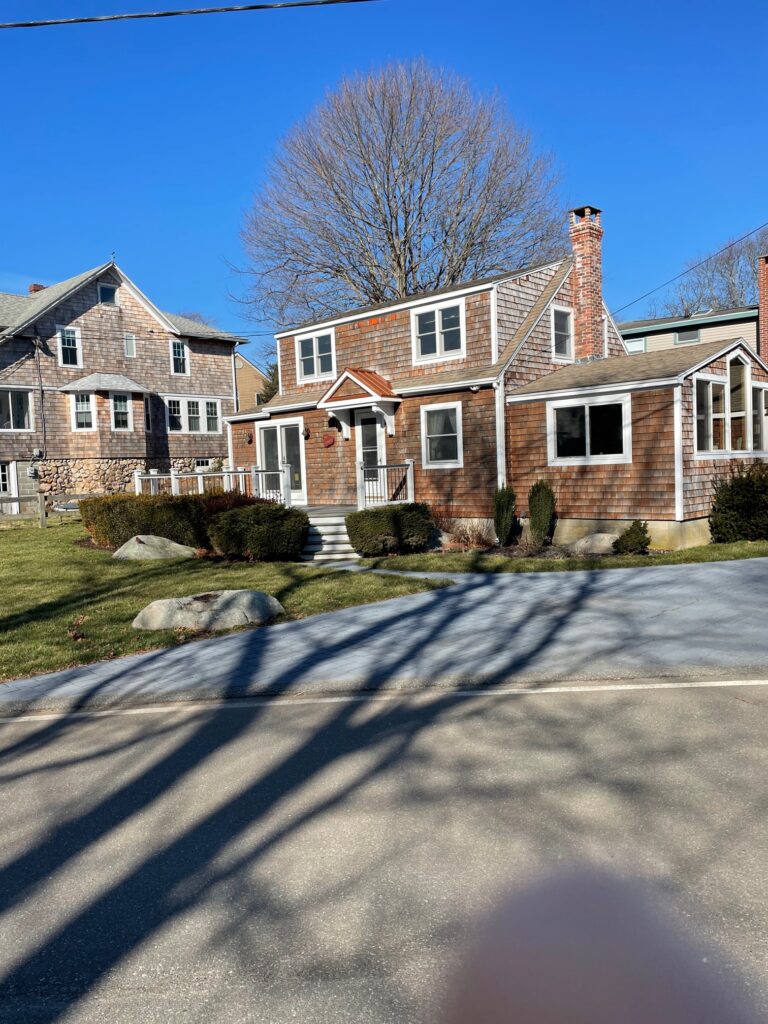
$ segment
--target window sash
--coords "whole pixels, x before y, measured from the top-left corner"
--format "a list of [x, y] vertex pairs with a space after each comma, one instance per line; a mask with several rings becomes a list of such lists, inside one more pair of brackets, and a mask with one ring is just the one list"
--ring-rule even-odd
[[[577, 402], [551, 402], [548, 407], [548, 465], [610, 464], [632, 463], [631, 426], [631, 395], [625, 394], [615, 397]], [[620, 420], [616, 422], [616, 410], [619, 410]]]
[[68, 366], [79, 367], [81, 363], [80, 354], [80, 341], [77, 329], [73, 328], [62, 328], [60, 331], [60, 357], [62, 366]]
[[212, 433], [219, 433], [219, 411], [218, 402], [214, 401], [206, 401], [206, 418], [207, 432]]
[[314, 336], [305, 337], [298, 340], [298, 380], [302, 381], [333, 376], [334, 368], [334, 341], [332, 333], [324, 333]]
[[181, 416], [181, 401], [176, 399], [169, 399], [167, 402], [168, 426], [169, 432], [182, 432], [183, 426]]
[[460, 405], [452, 404], [441, 406], [423, 406], [421, 419], [423, 435], [422, 451], [424, 468], [460, 468], [463, 463], [462, 417]]
[[198, 397], [194, 398], [163, 398], [167, 413], [168, 432], [191, 434], [207, 434], [220, 433], [221, 415], [220, 401]]
[[75, 413], [74, 418], [76, 430], [88, 430], [93, 429], [94, 422], [92, 394], [88, 393], [76, 393], [74, 397], [74, 407]]
[[112, 430], [130, 430], [131, 426], [131, 415], [130, 396], [126, 393], [116, 393], [111, 396], [112, 418]]
[[0, 390], [0, 431], [31, 431], [31, 391]]
[[151, 395], [144, 395], [144, 424], [146, 433], [152, 433], [152, 414]]
[[126, 358], [135, 358], [136, 354], [136, 336], [132, 333], [125, 333], [124, 338], [124, 353]]
[[756, 396], [768, 386], [752, 385], [749, 365], [739, 358], [729, 361], [727, 377], [721, 379], [695, 378], [694, 391], [694, 435], [695, 453], [704, 455], [711, 453], [734, 453], [765, 450], [765, 444], [768, 439], [764, 417], [766, 410], [764, 399], [760, 400], [759, 408], [755, 407]]
[[185, 343], [180, 341], [171, 341], [172, 365], [172, 372], [176, 375], [187, 375], [188, 370], [187, 347]]
[[555, 356], [561, 358], [572, 358], [573, 338], [573, 329], [572, 324], [573, 316], [572, 311], [553, 307], [552, 324], [553, 351]]
[[191, 433], [197, 433], [201, 432], [200, 405], [198, 400], [188, 400], [186, 404], [187, 406], [187, 430]]
[[0, 494], [10, 494], [10, 479], [9, 466], [7, 462], [0, 462]]
[[414, 311], [416, 360], [437, 361], [444, 358], [453, 358], [460, 357], [464, 350], [463, 303], [452, 303], [448, 305]]

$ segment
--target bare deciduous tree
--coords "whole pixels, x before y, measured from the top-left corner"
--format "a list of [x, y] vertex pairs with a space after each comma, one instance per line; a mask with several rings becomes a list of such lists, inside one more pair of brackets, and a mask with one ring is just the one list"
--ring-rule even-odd
[[556, 198], [551, 157], [536, 151], [530, 136], [517, 127], [497, 97], [477, 97], [465, 80], [421, 62], [395, 64], [344, 81], [282, 141], [244, 228], [243, 239], [253, 283], [249, 296], [255, 317], [281, 324], [332, 314], [351, 306], [378, 303], [545, 260], [564, 251], [563, 218]]
[[700, 260], [694, 260], [688, 265], [694, 268], [676, 284], [673, 290], [649, 312], [649, 316], [682, 315], [687, 316], [710, 309], [731, 308], [757, 303], [757, 257], [768, 251], [768, 229], [764, 229], [736, 243], [725, 243], [730, 246], [696, 267]]
[[205, 326], [213, 327], [217, 326], [214, 319], [198, 311], [191, 310], [180, 312], [177, 315]]

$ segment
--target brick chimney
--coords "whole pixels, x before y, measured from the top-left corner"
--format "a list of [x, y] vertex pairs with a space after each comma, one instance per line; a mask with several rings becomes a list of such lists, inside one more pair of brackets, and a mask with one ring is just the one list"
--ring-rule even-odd
[[764, 361], [768, 355], [768, 254], [758, 256], [757, 265], [758, 293], [758, 353]]
[[45, 286], [39, 283], [31, 283], [28, 287], [28, 294], [34, 294], [45, 290]]
[[594, 207], [584, 206], [570, 211], [569, 233], [574, 257], [574, 268], [572, 274], [574, 285], [574, 353], [576, 359], [598, 358], [604, 355], [602, 287], [602, 260], [601, 243], [603, 235], [601, 224], [601, 211]]

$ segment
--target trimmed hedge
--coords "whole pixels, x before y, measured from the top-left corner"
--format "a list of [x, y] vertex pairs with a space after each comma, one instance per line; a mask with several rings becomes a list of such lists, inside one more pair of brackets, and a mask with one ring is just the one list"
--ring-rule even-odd
[[265, 502], [223, 512], [214, 517], [209, 524], [209, 533], [216, 551], [229, 557], [243, 557], [259, 561], [292, 561], [298, 558], [305, 544], [309, 523], [308, 515], [301, 509], [289, 508], [277, 503]]
[[712, 541], [716, 543], [729, 543], [743, 540], [752, 541], [768, 539], [768, 466], [764, 463], [756, 463], [745, 469], [740, 467], [715, 482], [714, 496], [709, 518]]
[[647, 554], [649, 549], [651, 540], [646, 521], [634, 520], [632, 524], [617, 537], [613, 544], [613, 551], [617, 554]]
[[116, 548], [137, 534], [161, 536], [176, 542], [198, 548], [210, 548], [208, 527], [212, 517], [228, 509], [266, 503], [261, 499], [250, 498], [235, 492], [213, 491], [202, 495], [141, 495], [119, 494], [82, 500], [79, 506], [84, 525], [95, 542], [99, 545]]
[[345, 519], [350, 543], [359, 554], [369, 557], [393, 553], [402, 553], [422, 550], [426, 548], [435, 529], [435, 524], [429, 508], [425, 503], [408, 503], [378, 506], [348, 514]]
[[547, 481], [540, 479], [533, 484], [529, 491], [528, 497], [529, 529], [532, 541], [539, 546], [550, 540], [553, 534], [555, 525], [555, 496], [551, 486]]

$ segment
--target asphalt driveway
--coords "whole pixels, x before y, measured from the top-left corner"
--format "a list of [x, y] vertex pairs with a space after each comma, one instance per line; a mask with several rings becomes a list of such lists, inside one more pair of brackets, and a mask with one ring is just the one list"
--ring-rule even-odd
[[446, 589], [316, 616], [307, 620], [205, 640], [183, 646], [13, 682], [0, 688], [0, 706], [9, 711], [36, 702], [41, 707], [70, 708], [87, 704], [286, 693], [348, 692], [357, 688], [377, 689], [467, 686], [486, 684], [671, 677], [724, 678], [747, 674], [754, 679], [768, 675], [768, 559], [589, 572], [465, 576]]

